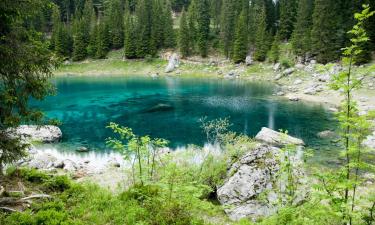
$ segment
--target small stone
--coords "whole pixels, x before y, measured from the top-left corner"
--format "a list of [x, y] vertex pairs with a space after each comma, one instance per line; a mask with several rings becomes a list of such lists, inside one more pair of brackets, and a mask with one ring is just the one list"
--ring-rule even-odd
[[246, 66], [249, 66], [253, 64], [253, 60], [251, 56], [246, 56], [245, 62]]
[[291, 96], [287, 99], [289, 99], [289, 101], [296, 101], [294, 102], [301, 100], [297, 97], [295, 96]]
[[289, 68], [285, 70], [284, 70], [282, 74], [285, 76], [292, 74], [295, 70], [294, 68]]
[[83, 146], [78, 148], [77, 147], [76, 152], [84, 153], [82, 152], [89, 152], [89, 149], [86, 147]]
[[281, 64], [280, 63], [276, 63], [275, 65], [274, 63], [273, 69], [275, 72], [280, 71], [281, 67]]
[[295, 79], [294, 85], [297, 85], [302, 84], [303, 81], [301, 79], [297, 79], [296, 81]]

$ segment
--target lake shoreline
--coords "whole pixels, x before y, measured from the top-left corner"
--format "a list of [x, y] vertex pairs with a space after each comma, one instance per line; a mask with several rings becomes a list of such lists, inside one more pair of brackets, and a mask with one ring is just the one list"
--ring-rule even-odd
[[[319, 77], [317, 82], [310, 78], [317, 74], [334, 76], [334, 73], [327, 72], [330, 69], [321, 69], [324, 65], [317, 64], [313, 65], [309, 64], [305, 65], [299, 64], [292, 68], [295, 70], [290, 74], [282, 76], [283, 70], [274, 70], [275, 65], [267, 63], [254, 63], [249, 66], [242, 64], [234, 64], [227, 60], [219, 57], [203, 59], [198, 57], [194, 57], [187, 59], [181, 59], [181, 65], [170, 73], [165, 73], [164, 68], [167, 66], [168, 62], [165, 58], [155, 59], [151, 61], [141, 60], [127, 60], [117, 57], [111, 57], [107, 59], [97, 60], [86, 60], [82, 62], [66, 62], [59, 70], [55, 71], [54, 76], [59, 77], [81, 77], [91, 76], [95, 77], [110, 76], [139, 76], [148, 77], [151, 79], [158, 77], [175, 77], [198, 78], [235, 79], [260, 82], [270, 82], [278, 86], [281, 91], [275, 95], [295, 101], [301, 101], [322, 104], [333, 111], [336, 111], [339, 106], [342, 98], [338, 92], [332, 90], [328, 87], [329, 79], [322, 81]], [[359, 102], [359, 106], [360, 110], [368, 111], [375, 108], [375, 73], [373, 70], [369, 77], [370, 81], [368, 87], [356, 92], [354, 96], [355, 100]], [[361, 73], [365, 70], [363, 66], [356, 69]], [[332, 64], [330, 68], [340, 67], [340, 64]], [[310, 93], [306, 93], [306, 89], [312, 89]], [[314, 90], [314, 86], [320, 88], [320, 90]], [[315, 67], [320, 69], [311, 69], [308, 67]], [[370, 67], [371, 64], [365, 66]], [[333, 72], [340, 72], [334, 70]]]

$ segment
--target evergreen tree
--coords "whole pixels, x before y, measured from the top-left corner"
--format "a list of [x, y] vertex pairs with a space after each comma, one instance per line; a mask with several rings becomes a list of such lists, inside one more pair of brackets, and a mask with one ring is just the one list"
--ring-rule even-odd
[[208, 45], [210, 30], [210, 19], [209, 8], [209, 4], [208, 0], [193, 0], [198, 2], [196, 3], [197, 7], [197, 40], [198, 48], [199, 52], [202, 57], [207, 57], [208, 53]]
[[98, 30], [99, 26], [96, 24], [95, 23], [91, 30], [90, 35], [89, 44], [88, 42], [87, 52], [90, 57], [95, 58], [96, 56], [97, 48], [97, 44]]
[[[375, 16], [371, 16], [367, 22], [366, 20], [366, 28], [368, 32], [368, 35], [370, 39], [370, 49], [373, 51], [375, 51]], [[371, 10], [375, 10], [375, 0], [369, 0], [369, 5], [371, 9]]]
[[186, 13], [184, 9], [182, 12], [182, 14], [180, 19], [179, 34], [179, 46], [182, 57], [186, 57], [190, 55], [190, 35], [189, 28], [186, 16]]
[[188, 25], [189, 29], [189, 36], [191, 41], [190, 41], [193, 52], [195, 52], [196, 48], [196, 44], [198, 39], [197, 30], [198, 30], [197, 25], [197, 17], [198, 19], [197, 12], [197, 1], [195, 0], [193, 0], [189, 6], [187, 14]]
[[82, 60], [87, 56], [86, 43], [85, 39], [85, 35], [84, 31], [85, 29], [84, 25], [85, 25], [83, 20], [77, 19], [76, 19], [75, 23], [75, 27], [73, 37], [73, 59], [74, 61], [78, 61]]
[[240, 15], [236, 24], [235, 38], [234, 45], [233, 61], [236, 63], [244, 62], [246, 58], [248, 50], [247, 29], [247, 22], [246, 11], [244, 10], [243, 9]]
[[125, 34], [124, 49], [124, 53], [125, 57], [129, 59], [133, 59], [137, 57], [137, 47], [136, 36], [137, 38], [136, 31], [136, 27], [134, 19], [130, 13], [129, 11], [125, 16]]
[[153, 6], [153, 10], [152, 14], [153, 18], [152, 22], [152, 38], [154, 41], [155, 47], [158, 49], [164, 47], [165, 37], [165, 23], [166, 21], [164, 13], [163, 4], [163, 0], [154, 0]]
[[123, 25], [124, 21], [123, 20], [124, 16], [123, 4], [122, 0], [112, 0], [109, 2], [109, 6], [107, 6], [107, 10], [106, 11], [107, 17], [106, 19], [109, 32], [111, 38], [110, 39], [110, 44], [114, 49], [118, 49], [122, 47], [123, 47], [124, 41], [123, 43], [124, 37], [124, 30]]
[[236, 11], [233, 10], [235, 5], [235, 0], [223, 0], [221, 15], [221, 30], [220, 34], [221, 38], [221, 42], [223, 49], [224, 55], [228, 58], [230, 57], [233, 50], [233, 43], [235, 31], [235, 26], [236, 18], [237, 16]]
[[110, 48], [110, 39], [108, 26], [105, 22], [101, 22], [98, 26], [98, 29], [96, 41], [96, 52], [95, 57], [100, 59], [105, 58]]
[[168, 48], [173, 48], [176, 44], [175, 31], [174, 33], [173, 26], [173, 22], [171, 5], [169, 1], [170, 0], [165, 0], [165, 2], [162, 12], [163, 10], [164, 28], [164, 40], [163, 47]]
[[342, 46], [343, 42], [343, 33], [340, 29], [340, 23], [341, 17], [338, 13], [338, 8], [337, 1], [333, 0], [316, 0], [313, 15], [313, 25], [311, 35], [312, 46], [311, 44], [313, 54], [316, 55], [317, 61], [321, 63], [326, 63], [335, 60], [339, 59], [340, 55], [340, 50]]
[[297, 1], [295, 0], [280, 0], [280, 24], [279, 31], [280, 39], [283, 40], [288, 40], [291, 36], [292, 33], [294, 29], [294, 25], [296, 21], [297, 9]]
[[258, 11], [258, 26], [256, 34], [255, 42], [255, 46], [256, 50], [255, 49], [254, 56], [255, 60], [260, 61], [264, 61], [266, 58], [269, 47], [268, 39], [267, 26], [266, 19], [265, 8], [263, 5]]
[[300, 0], [299, 3], [298, 8], [297, 21], [295, 25], [295, 29], [292, 35], [291, 44], [292, 42], [293, 49], [296, 54], [296, 55], [300, 56], [304, 58], [309, 51], [310, 53], [311, 45], [311, 34], [312, 22], [313, 4], [313, 0]]
[[86, 0], [85, 2], [83, 11], [82, 16], [83, 30], [85, 41], [86, 47], [88, 46], [90, 39], [90, 34], [96, 21], [95, 10], [94, 12], [93, 4], [92, 0]]
[[272, 44], [271, 49], [269, 53], [269, 61], [273, 63], [277, 63], [279, 61], [280, 53], [280, 41], [278, 35], [275, 35], [274, 40]]
[[136, 12], [137, 20], [137, 57], [142, 58], [146, 57], [147, 56], [154, 56], [156, 53], [156, 49], [155, 44], [156, 40], [152, 37], [153, 32], [152, 31], [152, 24], [153, 26], [152, 15], [153, 1], [151, 0], [141, 0], [137, 2]]

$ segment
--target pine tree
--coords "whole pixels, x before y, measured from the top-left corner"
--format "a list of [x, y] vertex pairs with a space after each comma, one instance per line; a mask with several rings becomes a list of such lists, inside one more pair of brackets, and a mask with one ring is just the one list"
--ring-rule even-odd
[[98, 25], [98, 29], [96, 41], [96, 52], [95, 57], [100, 59], [105, 58], [110, 48], [110, 41], [108, 25], [103, 22], [102, 22]]
[[233, 61], [236, 63], [244, 62], [246, 58], [248, 50], [247, 29], [247, 22], [246, 11], [244, 10], [243, 9], [240, 15], [236, 24], [235, 38], [234, 45]]
[[190, 35], [188, 23], [187, 21], [186, 14], [185, 10], [183, 8], [182, 14], [180, 19], [179, 34], [179, 46], [182, 57], [186, 57], [190, 55]]
[[170, 0], [165, 0], [165, 2], [162, 12], [163, 10], [164, 28], [164, 40], [163, 47], [167, 48], [171, 48], [175, 47], [176, 43], [175, 33], [173, 29], [173, 22], [171, 5], [169, 1]]
[[83, 10], [82, 15], [83, 30], [86, 46], [87, 47], [89, 43], [90, 39], [90, 34], [96, 21], [95, 13], [92, 0], [86, 0], [85, 3]]
[[278, 35], [275, 35], [274, 40], [272, 44], [271, 49], [269, 53], [269, 61], [273, 63], [277, 63], [279, 61], [280, 53], [280, 41]]
[[318, 62], [322, 63], [326, 63], [335, 60], [339, 59], [340, 55], [340, 50], [343, 44], [343, 33], [340, 29], [340, 14], [338, 14], [338, 8], [336, 0], [316, 0], [313, 15], [313, 25], [311, 35], [312, 46], [311, 44], [313, 54], [315, 55]]
[[268, 39], [267, 26], [266, 19], [265, 8], [264, 6], [257, 10], [258, 11], [257, 15], [258, 17], [258, 26], [256, 34], [255, 43], [256, 51], [255, 49], [254, 56], [255, 60], [260, 61], [264, 61], [266, 58], [269, 47]]
[[133, 59], [137, 57], [137, 47], [136, 36], [137, 38], [136, 31], [136, 27], [134, 19], [130, 13], [131, 12], [127, 12], [125, 16], [125, 32], [124, 49], [124, 53], [125, 57], [129, 59]]
[[124, 12], [123, 7], [123, 2], [120, 0], [112, 0], [107, 7], [106, 14], [107, 14], [106, 23], [108, 27], [109, 33], [111, 37], [110, 40], [110, 46], [116, 49], [123, 47], [124, 41], [123, 43], [124, 37], [123, 18]]
[[197, 12], [197, 2], [196, 0], [192, 0], [189, 6], [187, 13], [187, 18], [189, 30], [189, 34], [191, 47], [194, 53], [195, 53], [197, 41], [198, 40], [197, 29], [198, 31], [197, 24], [197, 17], [198, 19]]
[[233, 10], [235, 5], [235, 0], [223, 0], [223, 2], [221, 14], [221, 30], [220, 34], [221, 38], [221, 42], [223, 49], [224, 55], [228, 58], [230, 57], [233, 51], [233, 43], [235, 31], [235, 24], [237, 15], [235, 10]]
[[84, 59], [87, 55], [86, 44], [84, 30], [85, 30], [84, 25], [85, 25], [83, 20], [77, 19], [76, 19], [74, 23], [75, 23], [75, 27], [73, 37], [73, 60], [75, 61], [79, 61]]
[[153, 1], [151, 0], [140, 0], [137, 4], [136, 10], [137, 22], [137, 57], [142, 58], [146, 57], [147, 56], [153, 56], [156, 54], [156, 50], [155, 41], [151, 34], [153, 34], [152, 29], [153, 22], [152, 19], [152, 15]]
[[[367, 21], [366, 22], [366, 29], [367, 29], [370, 40], [370, 49], [373, 51], [375, 51], [375, 16], [373, 16]], [[371, 10], [375, 10], [375, 0], [369, 0], [369, 5], [371, 9]]]
[[88, 42], [87, 52], [90, 57], [95, 58], [97, 50], [97, 46], [98, 28], [99, 26], [96, 24], [95, 23], [91, 30], [90, 35], [89, 44]]
[[202, 57], [207, 57], [208, 53], [208, 45], [210, 30], [210, 19], [209, 8], [209, 4], [208, 0], [194, 0], [198, 2], [196, 3], [197, 7], [197, 40], [198, 48], [199, 52]]
[[164, 16], [163, 1], [164, 0], [154, 0], [153, 4], [153, 8], [152, 17], [153, 15], [152, 22], [152, 38], [154, 41], [155, 47], [158, 49], [164, 47], [165, 37], [165, 25], [166, 20]]
[[280, 0], [280, 22], [279, 33], [281, 40], [289, 40], [294, 29], [294, 25], [296, 21], [297, 9], [297, 1], [295, 0]]
[[292, 35], [291, 41], [293, 48], [293, 49], [297, 56], [300, 56], [304, 58], [309, 51], [310, 53], [311, 45], [311, 34], [312, 22], [313, 4], [313, 0], [300, 0], [299, 3], [298, 8], [297, 21], [295, 25], [295, 29]]

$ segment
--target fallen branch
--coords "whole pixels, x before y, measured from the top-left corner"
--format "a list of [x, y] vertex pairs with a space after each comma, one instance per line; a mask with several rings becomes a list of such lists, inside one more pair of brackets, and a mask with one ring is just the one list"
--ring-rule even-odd
[[37, 198], [46, 198], [51, 199], [52, 197], [52, 196], [45, 194], [35, 194], [37, 195], [33, 195], [26, 197], [20, 199], [23, 200], [23, 201]]
[[1, 212], [2, 211], [9, 212], [13, 213], [11, 212], [20, 212], [18, 210], [7, 207], [0, 207]]
[[5, 190], [6, 189], [2, 186], [0, 186], [0, 197], [4, 194]]

